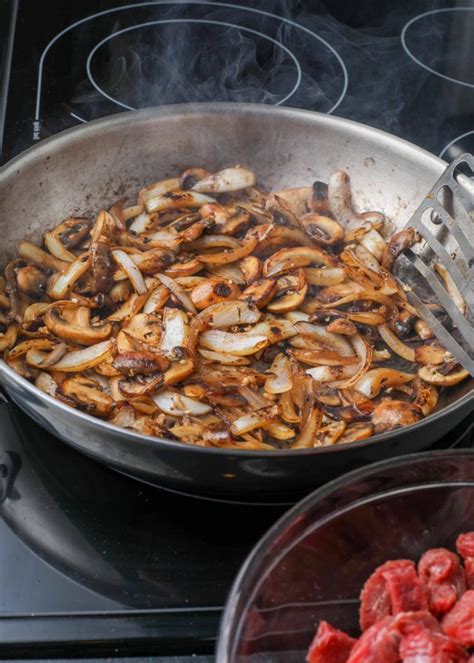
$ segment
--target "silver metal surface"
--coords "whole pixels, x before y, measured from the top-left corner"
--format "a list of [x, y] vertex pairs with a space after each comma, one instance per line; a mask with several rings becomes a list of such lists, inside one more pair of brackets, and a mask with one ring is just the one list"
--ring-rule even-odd
[[[447, 164], [416, 146], [379, 131], [342, 119], [300, 110], [276, 108], [263, 105], [199, 104], [163, 107], [112, 116], [67, 131], [41, 143], [8, 163], [0, 172], [0, 230], [2, 239], [1, 264], [14, 255], [16, 243], [25, 237], [37, 238], [68, 215], [88, 215], [124, 196], [135, 196], [139, 187], [196, 164], [214, 171], [225, 164], [242, 163], [256, 170], [263, 186], [274, 188], [306, 184], [316, 179], [326, 181], [334, 169], [345, 168], [351, 177], [354, 201], [358, 210], [383, 210], [396, 228], [401, 229]], [[200, 486], [212, 491], [241, 493], [253, 485], [256, 492], [292, 486], [296, 477], [306, 471], [305, 487], [314, 485], [314, 470], [326, 472], [322, 457], [339, 469], [341, 458], [351, 459], [357, 449], [366, 462], [383, 453], [382, 442], [392, 440], [394, 452], [400, 453], [400, 431], [375, 436], [371, 440], [350, 445], [298, 451], [252, 452], [205, 448], [149, 437], [121, 429], [69, 407], [44, 394], [0, 361], [0, 381], [13, 400], [48, 430], [85, 453], [142, 479], [187, 491]], [[452, 389], [441, 404], [441, 411], [406, 429], [414, 434], [412, 444], [427, 446], [449, 430], [473, 409], [472, 383], [465, 382]], [[315, 466], [308, 467], [307, 456], [314, 456]], [[425, 441], [419, 431], [431, 437]]]
[[[407, 227], [413, 227], [421, 238], [420, 242], [400, 256], [395, 265], [395, 273], [410, 286], [407, 297], [441, 342], [474, 378], [474, 216], [474, 155], [463, 154], [452, 162], [431, 189], [409, 220]], [[461, 311], [435, 270], [437, 263], [444, 266], [462, 295], [466, 306], [466, 312]], [[445, 323], [434, 315], [427, 306], [425, 302], [436, 303], [442, 307], [448, 316]], [[462, 167], [467, 167], [468, 175], [461, 172]]]

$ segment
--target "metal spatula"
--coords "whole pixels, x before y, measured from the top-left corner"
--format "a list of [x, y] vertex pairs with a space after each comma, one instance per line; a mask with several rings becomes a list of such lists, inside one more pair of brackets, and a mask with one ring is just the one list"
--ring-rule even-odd
[[[400, 255], [395, 264], [395, 275], [411, 289], [407, 292], [409, 301], [418, 311], [442, 344], [470, 374], [474, 377], [474, 155], [463, 154], [450, 164], [412, 216], [406, 227], [414, 227], [422, 240]], [[435, 264], [443, 265], [465, 300], [466, 310], [463, 314], [436, 270]], [[433, 305], [440, 306], [444, 315], [435, 316]]]

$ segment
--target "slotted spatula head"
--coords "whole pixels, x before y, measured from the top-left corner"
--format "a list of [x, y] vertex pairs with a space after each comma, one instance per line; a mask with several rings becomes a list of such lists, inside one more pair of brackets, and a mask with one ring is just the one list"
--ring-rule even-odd
[[[399, 256], [395, 264], [394, 273], [408, 289], [407, 295], [410, 302], [426, 322], [442, 344], [470, 374], [474, 377], [474, 155], [464, 154], [451, 163], [414, 213], [406, 227], [413, 227], [421, 238], [419, 242]], [[463, 297], [465, 308], [457, 295], [457, 290]], [[444, 278], [439, 274], [444, 271]]]

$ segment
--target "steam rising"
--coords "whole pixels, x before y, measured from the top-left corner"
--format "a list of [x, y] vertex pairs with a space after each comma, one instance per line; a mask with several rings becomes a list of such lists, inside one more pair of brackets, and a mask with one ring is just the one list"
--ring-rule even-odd
[[[110, 21], [102, 24], [99, 38], [95, 35], [95, 43], [107, 39], [91, 59], [91, 71], [99, 92], [87, 81], [82, 83], [74, 99], [74, 104], [97, 102], [99, 116], [129, 107], [134, 108], [183, 102], [222, 101], [281, 104], [327, 112], [341, 99], [344, 86], [344, 66], [338, 60], [337, 54], [346, 65], [349, 85], [335, 113], [403, 136], [421, 144], [431, 141], [440, 124], [434, 112], [426, 116], [426, 123], [419, 127], [420, 99], [433, 103], [442, 83], [412, 61], [402, 48], [400, 34], [406, 22], [417, 13], [412, 3], [396, 3], [390, 8], [372, 3], [361, 9], [359, 4], [336, 0], [321, 3], [286, 0], [267, 0], [259, 3], [249, 2], [248, 8], [220, 7], [213, 3], [159, 5], [122, 13], [111, 31]], [[440, 50], [439, 23], [427, 21], [419, 25], [411, 37], [429, 60], [433, 44]], [[268, 14], [276, 14], [305, 27], [332, 46], [337, 55], [321, 40], [283, 20], [250, 11], [255, 7]], [[151, 22], [155, 24], [134, 28], [139, 25]], [[434, 9], [440, 4], [436, 1], [429, 9]]]

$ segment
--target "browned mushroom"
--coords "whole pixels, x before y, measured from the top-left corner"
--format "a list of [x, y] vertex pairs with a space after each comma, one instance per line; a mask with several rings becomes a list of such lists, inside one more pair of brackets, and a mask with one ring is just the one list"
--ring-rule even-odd
[[91, 243], [90, 250], [92, 262], [92, 286], [91, 291], [93, 294], [102, 293], [106, 293], [111, 289], [114, 284], [112, 274], [113, 268], [110, 251], [107, 245], [101, 241], [96, 241]]
[[275, 280], [271, 279], [261, 279], [251, 284], [244, 290], [240, 296], [241, 299], [259, 308], [263, 308], [271, 301], [277, 290], [277, 284]]
[[198, 310], [202, 310], [216, 303], [226, 301], [237, 299], [241, 294], [238, 286], [228, 280], [217, 278], [210, 278], [194, 287], [190, 295], [191, 299]]
[[79, 324], [74, 324], [66, 321], [61, 313], [61, 305], [47, 310], [44, 316], [44, 322], [49, 331], [56, 336], [61, 339], [82, 345], [93, 345], [109, 338], [112, 332], [112, 325], [108, 322], [98, 325], [90, 325], [86, 327]]
[[310, 248], [306, 247], [295, 247], [278, 251], [265, 261], [263, 268], [263, 274], [267, 277], [274, 276], [286, 271], [301, 267], [305, 267], [314, 264], [324, 265], [328, 267], [335, 267], [337, 264], [335, 258], [321, 249], [314, 247]]
[[390, 271], [391, 271], [398, 256], [412, 246], [416, 241], [416, 232], [414, 228], [409, 227], [393, 235], [388, 242], [383, 253], [381, 263], [382, 267]]
[[338, 223], [329, 217], [318, 214], [312, 213], [303, 216], [299, 218], [299, 222], [304, 231], [317, 243], [324, 246], [333, 246], [343, 241], [345, 233], [344, 228]]
[[41, 297], [45, 292], [47, 283], [47, 279], [43, 272], [33, 265], [27, 265], [23, 267], [19, 267], [16, 271], [16, 278], [19, 290], [35, 297]]
[[384, 399], [375, 409], [372, 415], [372, 422], [376, 433], [381, 433], [400, 428], [418, 422], [422, 417], [422, 410], [418, 405], [402, 401], [390, 399]]
[[129, 398], [141, 397], [152, 393], [158, 389], [163, 384], [164, 380], [163, 372], [155, 372], [147, 375], [136, 375], [127, 379], [118, 380], [118, 387], [122, 394]]
[[104, 391], [99, 382], [88, 377], [76, 375], [62, 381], [57, 390], [58, 396], [73, 406], [99, 417], [105, 417], [109, 415], [112, 409], [113, 401], [111, 397]]
[[135, 352], [127, 352], [117, 355], [112, 362], [112, 366], [125, 376], [129, 377], [133, 377], [137, 375], [143, 375], [147, 376], [159, 371], [164, 371], [169, 367], [170, 363], [166, 358], [158, 354], [145, 351]]
[[328, 186], [326, 183], [319, 181], [314, 181], [312, 188], [312, 194], [309, 206], [313, 212], [320, 214], [326, 214], [329, 212], [328, 191]]

